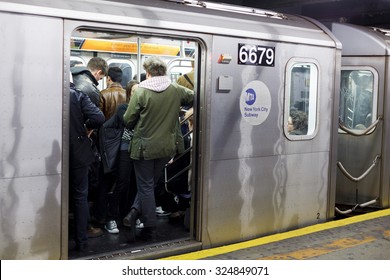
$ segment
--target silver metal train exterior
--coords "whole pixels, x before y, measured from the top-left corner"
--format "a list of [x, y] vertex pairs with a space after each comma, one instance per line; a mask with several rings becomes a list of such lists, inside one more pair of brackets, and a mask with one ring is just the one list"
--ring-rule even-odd
[[[148, 258], [234, 243], [334, 219], [338, 203], [353, 205], [366, 203], [381, 208], [389, 208], [389, 150], [386, 145], [389, 135], [386, 97], [389, 91], [389, 41], [370, 30], [376, 38], [369, 42], [381, 44], [381, 49], [352, 43], [350, 48], [343, 49], [335, 27], [333, 32], [315, 20], [248, 8], [185, 0], [186, 5], [165, 1], [132, 1], [128, 4], [117, 1], [1, 1], [0, 3], [1, 77], [3, 83], [0, 122], [1, 133], [0, 190], [0, 259], [68, 259], [69, 200], [68, 196], [69, 76], [71, 64], [94, 55], [105, 57], [109, 63], [129, 63], [129, 77], [140, 72], [143, 59], [151, 55], [160, 55], [169, 62], [172, 80], [189, 65], [174, 64], [195, 59], [195, 93], [191, 189], [192, 193], [189, 234], [176, 249], [155, 249]], [[340, 96], [340, 85], [351, 85], [354, 75], [339, 75], [347, 67], [373, 72], [374, 90], [368, 136], [354, 136], [363, 132], [343, 120], [339, 126], [339, 107], [345, 103]], [[288, 122], [293, 107], [303, 111], [307, 118], [306, 130], [296, 135], [288, 131]], [[79, 40], [90, 40], [93, 46], [89, 49], [77, 49]], [[355, 172], [369, 173], [356, 183]], [[179, 48], [178, 55], [160, 50]], [[375, 157], [378, 163], [366, 171]], [[348, 171], [353, 183], [341, 170]], [[366, 76], [367, 72], [358, 72], [356, 76]], [[148, 45], [153, 51], [141, 50]], [[366, 34], [363, 28], [359, 28], [361, 34]]]
[[345, 24], [333, 23], [330, 28], [334, 34], [342, 43], [342, 60], [339, 116], [340, 120], [340, 129], [338, 135], [338, 169], [336, 189], [336, 203], [351, 206], [343, 209], [336, 208], [337, 213], [348, 214], [358, 207], [372, 206], [385, 208], [389, 207], [390, 201], [389, 185], [390, 181], [389, 174], [389, 149], [387, 144], [389, 140], [388, 118], [389, 106], [387, 99], [390, 93], [389, 83], [390, 79], [389, 65], [390, 43], [390, 31], [377, 28], [363, 27]]

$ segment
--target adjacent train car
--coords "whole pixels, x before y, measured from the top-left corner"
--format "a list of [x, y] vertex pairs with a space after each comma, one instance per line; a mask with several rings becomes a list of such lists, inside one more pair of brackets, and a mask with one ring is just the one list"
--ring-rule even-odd
[[390, 138], [388, 126], [389, 120], [388, 112], [390, 108], [387, 100], [390, 95], [389, 83], [390, 79], [390, 31], [372, 27], [365, 27], [342, 23], [333, 23], [330, 28], [342, 44], [342, 61], [340, 95], [340, 108], [339, 112], [340, 126], [338, 140], [338, 169], [336, 195], [337, 213], [342, 214], [348, 214], [366, 207], [375, 208], [388, 208], [390, 203], [389, 150], [388, 145]]
[[[88, 55], [125, 60], [134, 71], [129, 76], [140, 73], [143, 60], [150, 55], [163, 55], [149, 50], [143, 54], [142, 45], [148, 43], [158, 45], [156, 52], [167, 46], [179, 47], [179, 54], [171, 59], [195, 60], [195, 92], [191, 190], [192, 194], [188, 233], [178, 240], [173, 235], [158, 244], [127, 244], [122, 247], [121, 255], [133, 259], [131, 252], [146, 250], [148, 258], [228, 244], [326, 221], [334, 217], [335, 198], [337, 143], [341, 54], [341, 44], [323, 25], [314, 20], [255, 9], [195, 1], [132, 1], [131, 5], [118, 1], [53, 1], [0, 0], [1, 76], [3, 82], [0, 123], [1, 133], [0, 196], [1, 200], [0, 259], [68, 259], [69, 229], [69, 171], [69, 75], [74, 57]], [[88, 50], [76, 50], [75, 44], [81, 39], [85, 41], [110, 41], [111, 50], [94, 47]], [[187, 44], [192, 48], [191, 57], [182, 47]], [[132, 51], [122, 50], [131, 45]]]

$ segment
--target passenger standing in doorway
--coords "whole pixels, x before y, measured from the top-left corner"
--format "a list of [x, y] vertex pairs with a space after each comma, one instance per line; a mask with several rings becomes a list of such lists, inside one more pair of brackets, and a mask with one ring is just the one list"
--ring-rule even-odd
[[[121, 140], [119, 155], [118, 169], [117, 188], [124, 190], [123, 194], [120, 199], [119, 206], [119, 215], [122, 219], [129, 213], [137, 192], [136, 179], [135, 181], [133, 161], [130, 157], [129, 151], [129, 147], [133, 134], [133, 130], [127, 129], [129, 128], [124, 128]], [[123, 104], [118, 107], [116, 114], [121, 117], [123, 123], [123, 116], [127, 109], [129, 101], [134, 92], [138, 87], [139, 82], [136, 80], [132, 80], [128, 82], [126, 88], [127, 104]], [[125, 227], [130, 225], [124, 224]], [[137, 222], [140, 224], [140, 221]]]
[[105, 121], [103, 113], [93, 104], [88, 96], [82, 92], [75, 89], [74, 85], [71, 82], [70, 89], [70, 134], [69, 177], [70, 201], [74, 213], [76, 250], [84, 251], [87, 247], [87, 241], [88, 237], [87, 232], [89, 214], [88, 197], [88, 171], [89, 165], [94, 161], [94, 155], [91, 147], [91, 143], [88, 137], [88, 130], [98, 128]]
[[122, 70], [118, 67], [111, 67], [108, 69], [107, 80], [106, 78], [107, 84], [107, 88], [100, 92], [100, 98], [99, 107], [102, 111], [105, 116], [106, 120], [107, 120], [114, 114], [116, 110], [118, 105], [126, 103], [126, 92], [121, 85], [122, 78], [123, 74]]
[[121, 117], [114, 116], [118, 106], [122, 104], [126, 104], [126, 92], [121, 85], [123, 71], [118, 67], [110, 67], [106, 78], [107, 84], [107, 88], [101, 91], [100, 96], [100, 103], [99, 107], [105, 116], [106, 120], [105, 124], [99, 129], [99, 145], [102, 158], [102, 163], [100, 166], [99, 183], [97, 199], [94, 209], [95, 217], [99, 223], [104, 224], [104, 228], [110, 233], [120, 233], [115, 219], [118, 218], [119, 196], [122, 195], [122, 190], [115, 184], [117, 177], [117, 163], [119, 154], [120, 138], [123, 131], [123, 112]]
[[[99, 81], [107, 75], [108, 69], [107, 61], [99, 57], [93, 57], [88, 61], [87, 67], [81, 66], [76, 66], [71, 68], [72, 77], [75, 88], [87, 94], [92, 102], [97, 107], [99, 107], [100, 91], [98, 88]], [[96, 199], [99, 181], [99, 177], [100, 155], [98, 151], [98, 143], [97, 129], [93, 129], [90, 133], [89, 137], [93, 143], [93, 147], [95, 151], [95, 159], [89, 167], [89, 200], [92, 204]], [[101, 236], [103, 233], [101, 229], [92, 227], [92, 225], [89, 225], [89, 232], [88, 230], [89, 237], [94, 237]]]
[[99, 108], [100, 91], [97, 87], [100, 80], [106, 76], [108, 72], [108, 67], [107, 62], [103, 59], [99, 57], [93, 57], [88, 61], [87, 67], [81, 66], [76, 66], [71, 68], [71, 72], [73, 77], [73, 82], [76, 88], [81, 91], [88, 95], [93, 103]]
[[184, 150], [183, 136], [178, 133], [179, 120], [178, 116], [182, 106], [192, 105], [194, 97], [193, 91], [179, 85], [171, 83], [170, 79], [166, 76], [167, 72], [167, 65], [160, 59], [156, 57], [150, 57], [144, 62], [143, 66], [146, 72], [147, 79], [139, 84], [138, 88], [130, 100], [129, 105], [124, 115], [124, 121], [128, 129], [135, 129], [130, 146], [130, 156], [134, 161], [134, 165], [137, 182], [137, 194], [131, 210], [124, 220], [131, 225], [132, 239], [135, 240], [135, 221], [141, 214], [144, 225], [141, 235], [141, 239], [148, 240], [156, 240], [156, 207], [154, 190], [165, 164], [178, 153], [182, 153]]

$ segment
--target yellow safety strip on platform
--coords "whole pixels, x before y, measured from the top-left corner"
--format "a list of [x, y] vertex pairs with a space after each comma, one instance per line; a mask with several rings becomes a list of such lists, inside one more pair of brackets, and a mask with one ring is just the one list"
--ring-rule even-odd
[[376, 240], [376, 238], [371, 236], [361, 239], [347, 238], [343, 238], [336, 240], [329, 244], [312, 248], [308, 248], [294, 251], [288, 253], [278, 254], [273, 255], [262, 258], [258, 258], [258, 260], [302, 260], [311, 258], [315, 257], [340, 250], [349, 248], [368, 243]]
[[360, 222], [382, 217], [390, 215], [390, 209], [385, 209], [357, 216], [335, 221], [326, 222], [291, 231], [286, 232], [263, 237], [251, 240], [233, 244], [215, 248], [203, 250], [185, 254], [163, 258], [165, 260], [196, 260], [236, 251], [239, 250], [249, 248], [283, 240], [299, 236], [301, 236], [321, 231], [344, 226]]

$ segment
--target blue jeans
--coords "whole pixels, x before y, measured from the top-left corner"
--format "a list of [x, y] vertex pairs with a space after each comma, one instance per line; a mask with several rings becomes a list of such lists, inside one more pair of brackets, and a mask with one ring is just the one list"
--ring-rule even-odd
[[133, 204], [133, 208], [137, 209], [141, 213], [143, 222], [145, 227], [155, 227], [157, 222], [156, 215], [156, 208], [155, 195], [154, 190], [161, 175], [164, 167], [170, 158], [158, 158], [160, 159], [146, 160], [142, 159], [138, 160], [134, 160], [134, 165], [137, 182], [137, 194], [135, 200]]

